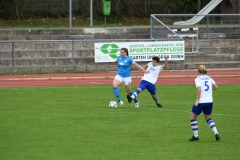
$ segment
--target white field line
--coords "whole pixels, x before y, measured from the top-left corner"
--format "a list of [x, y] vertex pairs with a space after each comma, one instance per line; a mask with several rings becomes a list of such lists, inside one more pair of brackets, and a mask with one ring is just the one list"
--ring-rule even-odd
[[[141, 105], [141, 103], [139, 108], [135, 108], [138, 109], [152, 109], [162, 111], [162, 110], [165, 111], [175, 112], [182, 113], [190, 113], [190, 108], [189, 111], [184, 110], [180, 110], [168, 109], [163, 108], [165, 107], [161, 108], [158, 108], [157, 106], [153, 108], [149, 107], [150, 108], [146, 107], [141, 107]], [[214, 113], [211, 115], [216, 116], [223, 116], [236, 117], [240, 117], [240, 115], [234, 114], [226, 114]], [[142, 104], [143, 105], [150, 105], [148, 104]], [[118, 106], [119, 108], [124, 106]]]

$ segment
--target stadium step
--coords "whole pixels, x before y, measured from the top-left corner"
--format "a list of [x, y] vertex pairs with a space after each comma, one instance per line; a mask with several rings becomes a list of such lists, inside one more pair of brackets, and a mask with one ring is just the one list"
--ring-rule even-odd
[[[201, 53], [210, 54], [224, 54], [229, 53], [236, 54], [240, 54], [240, 47], [238, 46], [225, 46], [223, 47], [199, 47], [198, 51]], [[192, 48], [188, 47], [186, 47], [185, 50], [185, 52], [192, 52]]]
[[[27, 43], [14, 43], [14, 49], [15, 51], [22, 50], [43, 50], [47, 49], [51, 50], [60, 49], [72, 49], [72, 43], [70, 42], [31, 42]], [[94, 42], [74, 42], [74, 49], [93, 49], [94, 47]], [[0, 43], [0, 47], [2, 51], [12, 51], [12, 44], [10, 43]]]
[[[15, 51], [14, 56], [15, 60], [25, 60], [29, 61], [30, 59], [34, 60], [36, 59], [40, 60], [44, 60], [45, 58], [49, 58], [57, 60], [57, 59], [61, 59], [68, 58], [72, 59], [72, 50], [59, 50], [51, 51], [53, 50], [45, 51], [37, 51], [31, 50], [33, 51]], [[213, 62], [218, 61], [224, 62], [229, 61], [240, 61], [240, 54], [206, 54], [200, 55], [202, 54], [193, 53], [195, 54], [186, 54], [185, 57], [185, 63], [190, 62], [197, 62], [195, 63], [202, 62]], [[80, 58], [84, 59], [88, 59], [88, 63], [92, 62], [90, 63], [94, 64], [94, 51], [92, 50], [78, 50], [74, 51], [74, 59]], [[12, 56], [11, 52], [0, 52], [1, 63], [12, 60]], [[176, 63], [181, 63], [178, 61], [176, 61]]]
[[[14, 54], [14, 58], [36, 58], [53, 57], [57, 58], [66, 57], [72, 57], [72, 50], [68, 49], [61, 49], [53, 50], [47, 49], [49, 50], [23, 50], [15, 51]], [[93, 57], [94, 55], [94, 50], [84, 49], [77, 49], [75, 50], [74, 51], [74, 57]], [[0, 51], [0, 56], [1, 60], [3, 60], [7, 58], [12, 58], [12, 52], [10, 51]]]
[[[58, 66], [67, 65], [71, 65], [73, 61], [72, 58], [68, 57], [57, 57], [59, 58], [51, 57], [48, 58], [46, 57], [42, 58], [15, 58], [14, 61], [14, 65], [15, 67], [22, 66], [53, 66], [60, 65]], [[74, 60], [75, 65], [93, 64], [94, 64], [94, 58], [92, 57], [75, 57]], [[0, 60], [0, 66], [3, 67], [8, 67], [12, 66], [12, 60], [13, 59], [7, 58], [3, 60]]]
[[[36, 66], [29, 65], [12, 67], [10, 66], [4, 67], [0, 67], [0, 72], [38, 72], [43, 71], [47, 72], [66, 71], [72, 70], [84, 72], [103, 72], [116, 71], [117, 69], [117, 65], [115, 64], [110, 63], [106, 64], [93, 64], [95, 65], [90, 64], [74, 65], [74, 66], [69, 64], [63, 65], [48, 65], [40, 66], [42, 65]], [[195, 69], [201, 64], [207, 66], [205, 67], [210, 69], [229, 68], [240, 68], [240, 64], [239, 61], [234, 61], [230, 62], [214, 62], [216, 63], [209, 62], [189, 63], [169, 63], [169, 64], [166, 70], [178, 70]], [[134, 67], [132, 67], [132, 71], [138, 71], [138, 69]]]
[[[74, 56], [75, 66], [72, 66], [72, 42], [41, 42], [19, 43], [14, 43], [15, 68], [12, 68], [12, 43], [0, 43], [0, 72], [10, 70], [18, 71], [29, 70], [38, 70], [43, 67], [46, 71], [48, 66], [50, 71], [54, 70], [57, 71], [59, 67], [61, 71], [66, 67], [74, 67], [87, 66], [88, 70], [94, 70], [98, 71], [102, 67], [108, 71], [112, 68], [117, 71], [116, 64], [107, 63], [95, 64], [94, 61], [94, 43], [99, 41], [103, 42], [101, 43], [112, 41], [111, 39], [121, 39], [127, 41], [130, 39], [150, 39], [150, 27], [108, 27], [104, 28], [89, 28], [67, 29], [4, 29], [0, 30], [0, 40], [86, 40], [86, 42], [74, 42]], [[192, 39], [185, 38], [185, 51], [190, 53], [185, 53], [185, 61], [170, 61], [169, 64], [168, 69], [195, 69], [200, 64], [205, 64], [209, 67], [214, 68], [234, 68], [239, 67], [240, 59], [240, 39], [202, 39], [199, 35], [198, 47], [199, 45], [199, 53], [191, 53], [192, 49]], [[200, 29], [200, 36], [207, 31]], [[145, 64], [147, 62], [138, 62], [141, 64]], [[91, 42], [87, 40], [95, 40]], [[113, 66], [115, 67], [108, 67]]]

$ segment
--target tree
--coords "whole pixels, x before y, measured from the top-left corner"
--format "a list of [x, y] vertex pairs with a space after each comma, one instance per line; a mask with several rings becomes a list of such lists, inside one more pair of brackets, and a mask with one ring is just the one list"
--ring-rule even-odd
[[4, 19], [5, 18], [12, 18], [17, 19], [19, 20], [23, 18], [23, 12], [22, 10], [23, 4], [25, 0], [0, 0], [1, 7], [0, 8], [0, 12]]

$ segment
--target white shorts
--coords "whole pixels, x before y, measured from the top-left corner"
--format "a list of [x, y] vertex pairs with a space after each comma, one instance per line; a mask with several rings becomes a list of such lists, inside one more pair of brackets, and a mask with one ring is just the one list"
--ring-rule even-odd
[[130, 84], [132, 80], [131, 81], [131, 77], [127, 77], [125, 78], [118, 75], [116, 75], [114, 79], [116, 79], [120, 81], [122, 83], [123, 81], [125, 85], [126, 85]]

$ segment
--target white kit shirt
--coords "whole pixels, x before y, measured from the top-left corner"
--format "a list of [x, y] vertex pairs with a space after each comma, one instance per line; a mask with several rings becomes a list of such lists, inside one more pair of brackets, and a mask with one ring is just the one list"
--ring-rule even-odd
[[157, 66], [153, 66], [152, 62], [150, 62], [146, 65], [148, 65], [147, 71], [148, 70], [151, 72], [147, 74], [145, 73], [142, 79], [143, 80], [147, 81], [153, 84], [155, 84], [158, 78], [158, 76], [161, 70], [162, 70], [162, 66], [158, 65]]
[[212, 91], [212, 87], [215, 83], [215, 81], [210, 77], [206, 75], [202, 75], [198, 76], [195, 80], [195, 84], [197, 89], [200, 85], [201, 87], [201, 96], [199, 100], [199, 103], [209, 103], [213, 102]]

